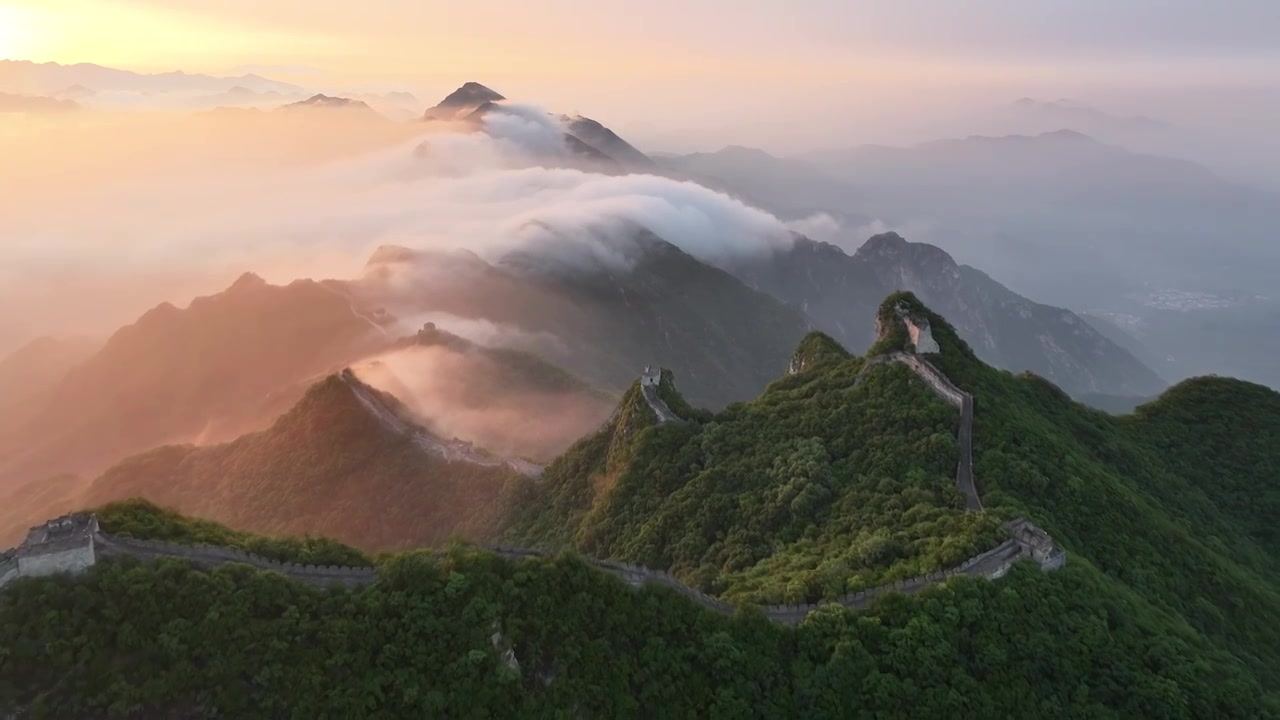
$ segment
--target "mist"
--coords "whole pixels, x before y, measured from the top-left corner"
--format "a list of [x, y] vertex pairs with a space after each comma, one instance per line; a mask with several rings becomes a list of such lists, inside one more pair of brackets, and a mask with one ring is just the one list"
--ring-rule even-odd
[[499, 455], [548, 462], [607, 419], [617, 399], [579, 384], [544, 379], [515, 364], [476, 348], [467, 350], [442, 346], [416, 346], [375, 357], [352, 367], [361, 380], [403, 401], [425, 428], [445, 439], [460, 438]]
[[336, 114], [233, 112], [149, 115], [87, 114], [67, 122], [35, 122], [6, 134], [0, 153], [11, 159], [0, 172], [0, 189], [11, 199], [0, 215], [0, 351], [40, 334], [103, 334], [163, 300], [177, 304], [220, 289], [248, 269], [276, 283], [303, 277], [356, 277], [373, 249], [386, 244], [435, 249], [465, 248], [492, 259], [518, 248], [534, 247], [622, 267], [628, 262], [623, 242], [640, 225], [708, 261], [787, 246], [791, 234], [776, 217], [697, 184], [648, 175], [608, 175], [555, 165], [572, 165], [558, 121], [537, 107], [514, 105], [486, 119], [485, 133], [454, 125], [396, 123], [379, 118]]

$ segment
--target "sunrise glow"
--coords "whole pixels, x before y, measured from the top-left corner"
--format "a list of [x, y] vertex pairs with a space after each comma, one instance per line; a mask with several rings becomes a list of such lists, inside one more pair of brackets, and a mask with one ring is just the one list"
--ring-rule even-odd
[[24, 9], [6, 4], [0, 2], [0, 58], [24, 58], [39, 52], [39, 39], [36, 26], [30, 14]]

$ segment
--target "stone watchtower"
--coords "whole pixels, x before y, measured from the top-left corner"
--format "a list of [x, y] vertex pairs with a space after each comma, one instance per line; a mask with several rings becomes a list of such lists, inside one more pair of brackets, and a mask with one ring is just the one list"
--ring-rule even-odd
[[96, 517], [85, 514], [73, 514], [57, 518], [30, 529], [22, 544], [0, 556], [0, 588], [18, 577], [36, 577], [62, 573], [78, 573], [95, 564], [96, 560], [95, 536], [100, 529]]
[[661, 370], [648, 365], [646, 365], [641, 377], [641, 382], [642, 386], [655, 386], [659, 385], [661, 377]]

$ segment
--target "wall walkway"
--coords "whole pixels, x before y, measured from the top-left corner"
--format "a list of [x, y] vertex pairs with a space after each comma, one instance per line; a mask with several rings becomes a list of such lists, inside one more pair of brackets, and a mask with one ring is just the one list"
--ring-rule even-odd
[[658, 392], [658, 387], [661, 381], [661, 369], [646, 368], [641, 377], [641, 386], [642, 394], [647, 403], [657, 416], [659, 424], [671, 422], [682, 422], [681, 418], [673, 412], [667, 404], [660, 396]]

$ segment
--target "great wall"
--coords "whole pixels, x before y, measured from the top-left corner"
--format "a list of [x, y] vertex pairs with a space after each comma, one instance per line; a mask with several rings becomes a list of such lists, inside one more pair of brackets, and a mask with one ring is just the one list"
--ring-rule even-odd
[[[183, 559], [204, 570], [236, 562], [317, 586], [362, 587], [377, 581], [376, 567], [316, 566], [279, 562], [239, 550], [217, 546], [180, 544], [114, 536], [103, 531], [94, 515], [67, 515], [31, 529], [22, 545], [0, 554], [0, 589], [19, 578], [81, 572], [94, 565], [99, 558], [131, 557], [146, 561], [162, 558]], [[864, 609], [880, 596], [893, 592], [912, 593], [959, 575], [995, 580], [1005, 575], [1014, 564], [1026, 559], [1038, 565], [1042, 571], [1053, 571], [1066, 563], [1066, 554], [1045, 531], [1020, 518], [1003, 525], [1010, 539], [951, 568], [847, 594], [832, 601], [811, 604], [762, 606], [763, 613], [776, 623], [795, 625], [821, 606], [834, 604], [853, 609]], [[900, 309], [899, 315], [910, 331], [915, 352], [894, 351], [868, 359], [853, 384], [857, 388], [874, 368], [894, 361], [908, 366], [939, 398], [960, 410], [960, 459], [955, 479], [969, 510], [982, 511], [972, 472], [972, 397], [952, 383], [917, 352], [940, 352], [926, 322], [909, 316]], [[734, 606], [685, 585], [665, 572], [613, 561], [583, 558], [586, 563], [635, 587], [653, 584], [664, 586], [715, 612], [732, 615]], [[640, 381], [643, 395], [660, 422], [683, 422], [657, 394], [662, 372], [646, 367]], [[405, 423], [377, 399], [375, 394], [359, 392], [363, 384], [343, 374], [357, 396], [386, 423]], [[553, 553], [535, 549], [496, 547], [485, 549], [505, 559], [517, 561], [551, 558]], [[414, 428], [407, 426], [397, 432], [410, 433]]]
[[671, 422], [682, 422], [681, 418], [674, 413], [658, 393], [661, 380], [661, 370], [650, 366], [646, 366], [640, 380], [641, 391], [644, 398], [657, 417], [659, 424]]
[[449, 441], [441, 439], [403, 418], [383, 401], [374, 390], [358, 379], [349, 368], [338, 375], [375, 420], [390, 432], [407, 437], [422, 451], [438, 456], [449, 462], [460, 462], [489, 467], [504, 466], [530, 478], [540, 478], [544, 467], [524, 459], [503, 457], [478, 450], [469, 442], [456, 439]]
[[[95, 516], [80, 514], [60, 517], [32, 529], [21, 545], [0, 555], [0, 589], [19, 578], [83, 572], [102, 559], [129, 557], [148, 562], [164, 558], [184, 560], [206, 571], [229, 563], [246, 565], [319, 587], [359, 588], [375, 583], [379, 574], [375, 567], [310, 565], [276, 561], [237, 549], [207, 545], [192, 545], [116, 536], [102, 530]], [[793, 626], [822, 605], [836, 604], [853, 609], [863, 609], [880, 596], [892, 592], [911, 593], [958, 575], [996, 579], [1004, 575], [1015, 563], [1028, 558], [1047, 572], [1065, 563], [1065, 552], [1055, 547], [1046, 532], [1021, 519], [1005, 524], [1011, 538], [995, 548], [975, 556], [950, 569], [899, 581], [843, 596], [831, 602], [799, 605], [771, 605], [760, 608], [773, 621]], [[583, 558], [584, 562], [637, 588], [651, 584], [665, 586], [714, 612], [730, 615], [736, 606], [691, 588], [667, 573], [621, 562]], [[495, 547], [483, 549], [505, 559], [518, 561], [553, 558], [549, 551], [519, 548]]]

